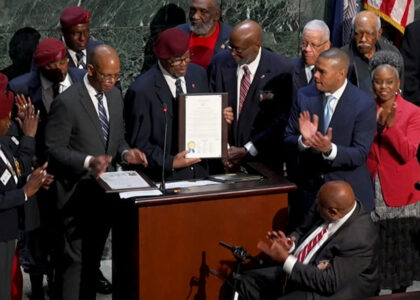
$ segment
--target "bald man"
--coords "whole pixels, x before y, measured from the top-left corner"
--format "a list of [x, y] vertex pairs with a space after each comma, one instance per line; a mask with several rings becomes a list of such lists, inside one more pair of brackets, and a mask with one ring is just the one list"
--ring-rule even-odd
[[57, 203], [64, 226], [64, 249], [57, 273], [58, 299], [95, 299], [97, 272], [104, 245], [110, 229], [116, 198], [104, 192], [95, 179], [104, 171], [116, 171], [116, 163], [148, 164], [144, 153], [137, 149], [130, 149], [124, 138], [123, 107], [121, 92], [114, 86], [120, 75], [120, 60], [115, 50], [107, 45], [99, 45], [93, 51], [87, 67], [87, 74], [82, 81], [73, 85], [54, 100], [52, 104], [46, 128], [46, 143], [50, 160], [51, 170], [56, 180]]
[[287, 59], [262, 48], [263, 36], [261, 25], [251, 20], [245, 20], [234, 27], [231, 33], [229, 41], [229, 49], [216, 55], [209, 67], [210, 89], [214, 92], [227, 92], [229, 96], [228, 108], [225, 112], [226, 121], [230, 124], [229, 129], [229, 141], [230, 147], [225, 165], [228, 169], [238, 167], [243, 161], [251, 159], [262, 161], [282, 173], [283, 156], [282, 151], [282, 138], [291, 103], [292, 93], [292, 66]]
[[369, 215], [356, 200], [351, 186], [343, 181], [332, 181], [323, 185], [318, 194], [316, 204], [306, 222], [288, 237], [281, 231], [270, 231], [267, 235], [268, 243], [261, 241], [256, 246], [278, 264], [278, 266], [255, 270], [241, 276], [240, 285], [238, 291], [241, 299], [326, 299], [360, 299], [374, 295], [378, 287], [377, 266], [377, 247], [378, 233]]
[[299, 224], [314, 202], [318, 191], [321, 185], [326, 182], [336, 180], [345, 180], [352, 186], [358, 199], [360, 200], [367, 211], [371, 211], [374, 207], [374, 193], [372, 184], [368, 180], [369, 172], [366, 166], [366, 159], [371, 146], [376, 128], [376, 109], [374, 101], [365, 93], [346, 80], [349, 63], [349, 58], [345, 52], [336, 48], [332, 48], [319, 55], [315, 65], [314, 84], [300, 89], [292, 110], [285, 134], [285, 144], [292, 153], [296, 153], [298, 158], [298, 166], [290, 179], [297, 184], [300, 195], [295, 212], [289, 211], [294, 216], [290, 218]]
[[[372, 57], [377, 51], [384, 50], [392, 51], [401, 55], [398, 49], [390, 43], [381, 40], [382, 30], [380, 17], [373, 12], [368, 10], [358, 13], [353, 22], [353, 39], [351, 43], [342, 47], [343, 50], [349, 55], [351, 64], [348, 74], [348, 79], [354, 84], [374, 98], [369, 67], [369, 62]], [[400, 84], [403, 88], [403, 83]]]

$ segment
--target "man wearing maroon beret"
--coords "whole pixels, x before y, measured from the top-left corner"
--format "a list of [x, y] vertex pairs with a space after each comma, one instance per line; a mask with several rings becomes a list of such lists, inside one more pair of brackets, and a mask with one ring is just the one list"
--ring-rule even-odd
[[[124, 116], [126, 124], [127, 139], [130, 145], [145, 150], [150, 166], [144, 171], [154, 180], [160, 180], [163, 167], [168, 180], [178, 180], [204, 177], [208, 175], [206, 162], [199, 163], [200, 159], [185, 158], [186, 151], [178, 152], [178, 108], [177, 98], [180, 93], [208, 93], [208, 83], [205, 69], [197, 65], [190, 63], [189, 44], [189, 35], [178, 28], [170, 28], [161, 33], [155, 42], [154, 49], [158, 62], [145, 73], [140, 76], [132, 83], [125, 96], [124, 103]], [[165, 158], [165, 165], [161, 166], [164, 154], [165, 134], [165, 125], [167, 121], [167, 130]]]
[[[34, 53], [33, 60], [37, 69], [13, 79], [9, 84], [10, 89], [19, 95], [23, 94], [26, 97], [30, 97], [35, 108], [35, 110], [40, 112], [40, 120], [37, 133], [35, 138], [36, 144], [35, 161], [37, 165], [41, 165], [47, 160], [47, 156], [45, 148], [45, 127], [48, 113], [54, 98], [75, 83], [83, 80], [86, 70], [68, 67], [68, 59], [66, 53], [66, 45], [61, 41], [54, 38], [46, 38], [39, 43]], [[24, 253], [29, 253], [38, 259], [25, 260], [34, 262], [34, 264], [23, 265], [24, 269], [30, 274], [32, 293], [33, 299], [43, 299], [43, 290], [42, 286], [43, 276], [43, 272], [51, 274], [53, 266], [48, 264], [48, 258], [53, 248], [53, 234], [56, 227], [53, 221], [56, 214], [55, 205], [56, 197], [51, 191], [41, 190], [37, 195], [41, 219], [41, 226], [34, 230], [28, 226], [27, 241], [31, 244], [27, 244], [28, 249]], [[19, 136], [20, 134], [16, 129], [16, 122], [9, 131], [8, 135]], [[38, 249], [36, 253], [30, 249]]]
[[69, 58], [69, 65], [72, 67], [76, 67], [82, 69], [86, 69], [90, 55], [95, 46], [96, 46], [102, 43], [91, 39], [90, 40], [89, 24], [90, 16], [90, 12], [78, 6], [71, 6], [64, 9], [61, 14], [60, 19], [61, 28], [60, 32], [67, 47], [67, 54]]
[[25, 225], [22, 221], [22, 214], [24, 206], [28, 203], [33, 201], [31, 198], [38, 190], [44, 182], [46, 175], [45, 171], [46, 165], [33, 171], [26, 184], [22, 184], [22, 179], [29, 175], [32, 167], [31, 162], [35, 147], [34, 137], [37, 129], [38, 116], [34, 112], [33, 107], [27, 107], [24, 112], [25, 116], [22, 123], [23, 136], [18, 144], [13, 138], [5, 137], [10, 123], [10, 117], [12, 108], [14, 101], [14, 94], [6, 89], [8, 81], [6, 76], [0, 72], [0, 181], [0, 299], [10, 299], [12, 294], [11, 291], [12, 284], [11, 279], [13, 259], [15, 254], [18, 232], [24, 230]]

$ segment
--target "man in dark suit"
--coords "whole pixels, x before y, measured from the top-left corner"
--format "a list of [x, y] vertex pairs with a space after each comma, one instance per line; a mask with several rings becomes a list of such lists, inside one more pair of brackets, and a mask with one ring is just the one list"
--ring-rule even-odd
[[8, 80], [4, 74], [0, 73], [0, 175], [0, 288], [0, 299], [10, 299], [12, 283], [11, 279], [13, 258], [15, 254], [18, 232], [24, 230], [24, 206], [34, 200], [28, 199], [36, 193], [43, 183], [46, 177], [46, 164], [32, 173], [27, 182], [23, 184], [24, 178], [29, 175], [32, 169], [31, 161], [35, 150], [35, 146], [34, 137], [37, 129], [37, 125], [39, 116], [35, 114], [32, 106], [28, 106], [25, 110], [25, 116], [22, 122], [23, 137], [18, 142], [16, 138], [5, 137], [10, 123], [10, 114], [12, 109], [14, 97], [12, 92], [6, 90]]
[[[205, 177], [208, 173], [205, 160], [200, 164], [200, 159], [194, 158], [186, 158], [187, 151], [178, 152], [178, 104], [177, 99], [180, 93], [203, 93], [208, 92], [208, 84], [205, 70], [201, 67], [191, 63], [188, 47], [189, 35], [177, 28], [170, 28], [161, 33], [154, 45], [154, 51], [159, 62], [132, 83], [125, 96], [124, 103], [124, 112], [127, 131], [127, 138], [131, 146], [143, 149], [147, 156], [150, 165], [145, 171], [153, 180], [161, 180], [162, 168], [166, 169], [165, 174], [168, 180], [175, 180]], [[166, 147], [166, 153], [164, 156], [165, 132], [165, 126], [167, 126]], [[163, 158], [166, 163], [163, 167]]]
[[97, 272], [105, 242], [109, 232], [113, 217], [113, 211], [116, 199], [114, 195], [106, 194], [95, 180], [105, 171], [115, 171], [117, 162], [148, 165], [145, 155], [139, 149], [130, 149], [124, 139], [123, 105], [120, 91], [114, 86], [120, 75], [120, 60], [115, 50], [107, 45], [98, 45], [92, 53], [84, 80], [73, 85], [57, 97], [52, 104], [46, 128], [46, 142], [52, 172], [56, 180], [55, 186], [58, 199], [58, 206], [65, 230], [64, 252], [58, 268], [57, 276], [58, 298], [69, 299], [95, 299]]
[[178, 27], [190, 35], [190, 54], [192, 58], [192, 62], [201, 66], [207, 68], [211, 61], [212, 57], [221, 51], [227, 48], [227, 42], [232, 29], [231, 26], [220, 21], [221, 17], [220, 2], [219, 0], [191, 0], [189, 15], [189, 23], [179, 25]]
[[294, 65], [293, 80], [293, 87], [294, 97], [296, 97], [298, 89], [306, 86], [313, 81], [313, 76], [316, 60], [319, 54], [331, 47], [330, 36], [330, 31], [327, 25], [324, 21], [315, 19], [308, 22], [305, 26], [302, 33], [301, 48], [301, 57], [292, 59], [292, 64]]
[[90, 39], [89, 24], [90, 16], [90, 12], [78, 6], [71, 6], [64, 9], [61, 14], [60, 19], [61, 28], [60, 33], [67, 47], [67, 53], [69, 60], [69, 66], [78, 68], [85, 69], [89, 63], [88, 59], [94, 48], [101, 43], [97, 41]]
[[229, 41], [229, 50], [224, 51], [215, 56], [209, 68], [210, 88], [213, 92], [227, 92], [229, 96], [229, 106], [224, 112], [225, 118], [230, 125], [229, 132], [229, 140], [230, 148], [228, 152], [228, 159], [224, 164], [229, 168], [238, 167], [244, 159], [256, 156], [281, 173], [283, 168], [282, 139], [285, 125], [286, 125], [292, 97], [292, 66], [287, 59], [262, 48], [262, 27], [253, 20], [247, 20], [240, 23], [233, 28]]
[[285, 144], [292, 151], [297, 152], [298, 162], [295, 181], [302, 194], [303, 209], [294, 217], [302, 220], [303, 216], [313, 204], [320, 186], [325, 182], [335, 180], [345, 180], [351, 185], [357, 197], [362, 203], [365, 210], [370, 211], [374, 208], [374, 196], [373, 189], [366, 164], [366, 160], [374, 135], [376, 127], [376, 109], [374, 101], [365, 93], [347, 81], [346, 77], [349, 63], [349, 59], [346, 53], [340, 49], [332, 48], [319, 55], [315, 65], [314, 79], [315, 83], [299, 90], [291, 112], [285, 135]]
[[321, 187], [317, 199], [316, 207], [303, 225], [288, 237], [281, 231], [273, 231], [268, 233], [267, 237], [270, 241], [270, 246], [260, 240], [257, 247], [280, 265], [253, 271], [242, 274], [238, 291], [241, 299], [265, 299], [361, 299], [376, 294], [378, 287], [377, 264], [377, 247], [378, 235], [369, 213], [363, 210], [361, 204], [357, 201], [350, 185], [343, 181], [333, 181], [325, 184]]
[[[353, 24], [353, 40], [348, 44], [340, 48], [343, 50], [349, 55], [350, 61], [350, 68], [348, 72], [348, 80], [365, 92], [371, 97], [375, 97], [372, 87], [372, 80], [370, 75], [369, 62], [370, 60], [377, 51], [384, 50], [395, 52], [401, 55], [398, 49], [392, 44], [381, 39], [382, 34], [381, 21], [380, 17], [372, 11], [366, 10], [358, 13], [354, 19]], [[402, 74], [404, 74], [404, 70], [402, 70]], [[403, 81], [401, 85], [403, 87]]]
[[[56, 38], [46, 38], [39, 43], [34, 54], [34, 63], [37, 68], [30, 72], [16, 78], [9, 83], [10, 89], [20, 96], [23, 95], [30, 98], [36, 110], [40, 112], [40, 120], [35, 138], [36, 148], [34, 162], [37, 167], [48, 161], [45, 145], [45, 128], [47, 120], [47, 116], [54, 98], [75, 83], [83, 80], [86, 71], [75, 68], [69, 68], [65, 44]], [[43, 280], [43, 273], [49, 275], [49, 283], [51, 288], [53, 282], [52, 278], [54, 263], [52, 258], [55, 246], [57, 229], [56, 218], [57, 213], [55, 204], [56, 195], [47, 190], [41, 189], [36, 196], [37, 200], [31, 201], [32, 208], [27, 210], [31, 214], [22, 243], [20, 257], [24, 270], [30, 274], [32, 299], [44, 299]], [[14, 136], [20, 136], [15, 122], [8, 134]], [[41, 222], [33, 222], [37, 218]]]
[[420, 42], [418, 38], [420, 34], [420, 19], [408, 25], [405, 30], [400, 51], [404, 59], [405, 72], [404, 83], [404, 90], [403, 90], [405, 98], [420, 107], [420, 56], [419, 54]]

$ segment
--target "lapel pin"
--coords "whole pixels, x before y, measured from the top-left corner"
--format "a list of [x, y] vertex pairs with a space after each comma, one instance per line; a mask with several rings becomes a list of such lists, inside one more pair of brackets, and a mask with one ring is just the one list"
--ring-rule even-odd
[[194, 90], [195, 86], [195, 85], [196, 84], [192, 83], [192, 87]]
[[260, 79], [266, 78], [265, 77], [264, 73], [263, 75], [261, 75]]
[[226, 45], [225, 47], [225, 44], [223, 44], [219, 47], [221, 47], [221, 49], [225, 49]]

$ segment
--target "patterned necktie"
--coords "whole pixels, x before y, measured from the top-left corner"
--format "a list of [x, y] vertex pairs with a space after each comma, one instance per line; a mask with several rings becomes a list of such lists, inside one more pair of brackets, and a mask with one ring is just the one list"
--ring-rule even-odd
[[181, 81], [182, 80], [178, 78], [178, 80], [177, 78], [175, 82], [176, 90], [176, 98], [178, 98], [180, 94], [183, 94], [184, 92], [182, 88]]
[[106, 143], [108, 141], [109, 129], [109, 123], [106, 112], [103, 102], [103, 93], [99, 93], [96, 95], [98, 102], [98, 114], [102, 129], [103, 135]]
[[327, 233], [327, 229], [326, 227], [320, 231], [310, 242], [306, 244], [304, 248], [296, 255], [298, 261], [303, 262], [306, 257], [311, 251], [317, 243], [321, 240], [325, 233]]
[[311, 74], [310, 81], [309, 79], [308, 84], [312, 83], [314, 79], [313, 74], [314, 76], [315, 68], [316, 67], [313, 67], [310, 72]]
[[60, 83], [53, 83], [52, 90], [53, 88], [53, 98], [57, 97], [59, 94]]
[[332, 101], [336, 99], [335, 98], [333, 95], [328, 95], [326, 101], [324, 108], [324, 123], [323, 132], [324, 134], [327, 133], [327, 130], [329, 126], [333, 113]]
[[77, 52], [76, 51], [77, 67], [82, 69], [86, 68], [86, 64], [85, 64], [83, 59], [84, 57], [84, 53], [81, 51]]
[[251, 84], [251, 74], [249, 70], [248, 66], [243, 66], [243, 70], [244, 72], [243, 76], [241, 80], [240, 88], [239, 107], [239, 113], [240, 113], [243, 107], [247, 94]]

